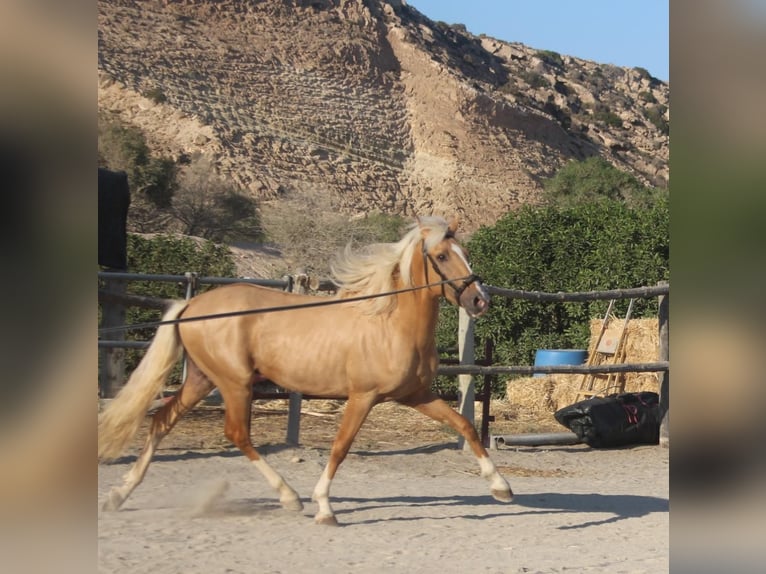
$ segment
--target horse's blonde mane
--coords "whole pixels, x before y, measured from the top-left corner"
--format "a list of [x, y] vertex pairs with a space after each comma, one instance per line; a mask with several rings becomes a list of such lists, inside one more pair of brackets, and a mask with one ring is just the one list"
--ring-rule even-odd
[[[401, 240], [395, 243], [385, 243], [371, 244], [355, 250], [349, 244], [336, 258], [331, 265], [333, 281], [339, 287], [339, 297], [371, 295], [395, 290], [397, 277], [401, 282], [400, 287], [412, 286], [411, 267], [414, 254], [419, 253], [421, 240], [425, 239], [427, 250], [443, 240], [448, 231], [448, 222], [439, 216], [421, 217], [410, 225]], [[377, 314], [394, 310], [396, 303], [396, 296], [374, 298], [364, 302], [365, 310], [371, 314]]]

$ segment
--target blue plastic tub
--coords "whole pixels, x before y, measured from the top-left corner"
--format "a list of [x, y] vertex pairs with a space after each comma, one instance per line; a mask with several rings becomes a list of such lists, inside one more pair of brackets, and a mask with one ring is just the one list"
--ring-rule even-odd
[[[536, 351], [534, 366], [549, 366], [572, 365], [581, 365], [587, 361], [587, 350], [581, 349], [540, 349]], [[542, 377], [546, 374], [540, 373], [534, 373], [533, 377]]]

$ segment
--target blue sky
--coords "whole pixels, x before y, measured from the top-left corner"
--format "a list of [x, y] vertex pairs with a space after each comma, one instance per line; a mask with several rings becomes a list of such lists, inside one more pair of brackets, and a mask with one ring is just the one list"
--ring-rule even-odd
[[405, 0], [408, 4], [432, 20], [464, 24], [470, 32], [476, 35], [483, 34], [510, 42], [519, 42], [536, 49], [549, 50], [601, 63], [630, 67], [643, 67], [660, 80], [669, 81], [669, 0]]

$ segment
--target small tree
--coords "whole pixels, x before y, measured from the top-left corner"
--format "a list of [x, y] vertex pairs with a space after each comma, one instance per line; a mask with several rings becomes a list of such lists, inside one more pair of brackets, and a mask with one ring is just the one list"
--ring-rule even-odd
[[285, 191], [279, 200], [264, 205], [262, 213], [264, 228], [268, 241], [279, 246], [281, 250], [294, 264], [319, 275], [329, 275], [329, 263], [347, 243], [360, 244], [397, 241], [401, 236], [404, 220], [399, 216], [374, 212], [358, 218], [352, 218], [338, 210], [336, 203], [330, 195], [319, 190], [307, 189]]
[[559, 53], [554, 51], [548, 50], [540, 50], [535, 53], [542, 61], [553, 67], [560, 69], [564, 67], [564, 63], [563, 59]]
[[98, 159], [99, 166], [127, 172], [131, 193], [131, 203], [129, 223], [129, 229], [145, 232], [163, 230], [168, 220], [167, 208], [171, 205], [177, 186], [177, 170], [175, 162], [170, 158], [153, 155], [142, 132], [139, 128], [99, 116]]
[[233, 183], [222, 178], [217, 174], [212, 160], [208, 157], [196, 154], [179, 175], [179, 188], [174, 197], [171, 210], [172, 215], [181, 225], [181, 232], [187, 235], [193, 235], [216, 241], [230, 241], [238, 239], [260, 240], [263, 234], [258, 214], [256, 201], [240, 192]]

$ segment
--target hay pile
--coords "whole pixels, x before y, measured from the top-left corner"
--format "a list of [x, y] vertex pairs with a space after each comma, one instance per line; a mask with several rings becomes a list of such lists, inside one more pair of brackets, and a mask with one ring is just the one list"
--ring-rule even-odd
[[[524, 411], [540, 414], [548, 414], [584, 398], [577, 393], [585, 375], [577, 374], [553, 374], [538, 378], [530, 377], [510, 379], [507, 383], [507, 400]], [[624, 343], [625, 363], [653, 362], [658, 360], [659, 345], [658, 318], [631, 319], [627, 326]], [[659, 373], [626, 373], [621, 375], [625, 385], [625, 392], [650, 391], [659, 392]], [[604, 319], [592, 319], [590, 327], [591, 335], [588, 350], [589, 357], [595, 348]], [[611, 337], [617, 337], [625, 319], [617, 318], [611, 320], [602, 340]], [[606, 386], [606, 376], [597, 375], [594, 385], [595, 391]], [[613, 359], [602, 356], [602, 360], [597, 360], [593, 363], [611, 363]], [[617, 389], [612, 389], [603, 394], [615, 393]]]

